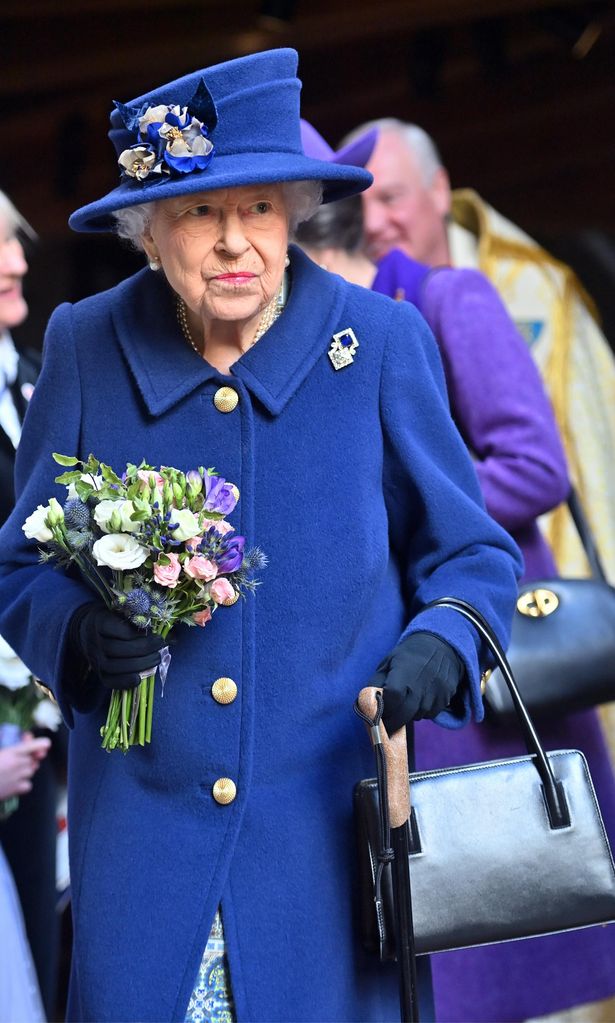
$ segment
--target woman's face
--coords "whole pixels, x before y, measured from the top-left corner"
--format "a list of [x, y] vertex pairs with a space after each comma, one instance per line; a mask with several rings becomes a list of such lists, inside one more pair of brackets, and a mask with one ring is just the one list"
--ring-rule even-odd
[[258, 315], [274, 297], [282, 281], [288, 241], [289, 218], [282, 184], [267, 184], [201, 192], [155, 203], [147, 234], [143, 239], [148, 258], [159, 260], [170, 284], [192, 311], [206, 324], [212, 320], [247, 321]]
[[28, 311], [27, 305], [22, 294], [22, 279], [28, 268], [21, 243], [16, 236], [14, 229], [5, 214], [0, 213], [0, 331], [16, 327], [26, 318]]

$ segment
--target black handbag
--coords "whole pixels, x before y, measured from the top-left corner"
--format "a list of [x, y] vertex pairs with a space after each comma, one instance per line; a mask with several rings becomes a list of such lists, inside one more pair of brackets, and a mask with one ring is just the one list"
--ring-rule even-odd
[[[519, 694], [499, 641], [486, 621], [472, 606], [455, 598], [443, 598], [432, 605], [456, 609], [472, 623], [490, 649], [506, 681], [528, 752], [526, 756], [439, 770], [412, 773], [409, 777], [412, 807], [406, 824], [393, 830], [407, 831], [414, 949], [417, 955], [531, 937], [615, 921], [615, 867], [584, 755], [572, 749], [545, 753]], [[354, 792], [363, 941], [384, 960], [396, 958], [395, 910], [391, 868], [391, 830], [386, 809], [386, 757], [382, 752], [381, 723], [373, 721], [372, 738], [377, 756], [378, 778], [360, 781]]]
[[[534, 717], [560, 715], [589, 708], [615, 699], [615, 589], [608, 584], [591, 531], [575, 491], [568, 500], [569, 509], [585, 550], [592, 573], [592, 578], [558, 578], [528, 582], [520, 587], [507, 656], [518, 687], [527, 708]], [[489, 721], [510, 724], [515, 719], [515, 711], [503, 673], [496, 669], [488, 680], [484, 698]]]

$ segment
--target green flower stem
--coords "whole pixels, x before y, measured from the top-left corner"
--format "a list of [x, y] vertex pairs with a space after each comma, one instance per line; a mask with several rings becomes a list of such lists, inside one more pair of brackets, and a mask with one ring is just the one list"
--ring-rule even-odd
[[121, 747], [124, 752], [128, 750], [129, 744], [129, 739], [128, 728], [130, 712], [129, 703], [129, 690], [123, 690], [121, 696], [121, 721], [120, 725], [121, 737]]
[[102, 734], [103, 740], [102, 745], [104, 749], [110, 750], [116, 748], [117, 744], [117, 738], [116, 734], [119, 730], [119, 719], [121, 707], [121, 694], [118, 690], [113, 690], [111, 697], [106, 722], [102, 730]]
[[138, 744], [144, 747], [146, 740], [147, 706], [147, 685], [143, 679], [139, 688], [139, 706], [138, 729]]
[[144, 681], [147, 706], [146, 731], [145, 742], [151, 742], [153, 710], [154, 700], [155, 672]]

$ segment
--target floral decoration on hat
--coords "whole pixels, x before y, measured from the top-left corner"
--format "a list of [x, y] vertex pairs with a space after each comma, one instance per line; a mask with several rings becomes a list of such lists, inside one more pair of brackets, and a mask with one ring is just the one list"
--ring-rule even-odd
[[196, 91], [186, 106], [173, 105], [139, 106], [124, 105], [116, 101], [115, 105], [128, 131], [134, 134], [137, 140], [133, 145], [121, 152], [118, 161], [123, 177], [143, 182], [148, 179], [159, 180], [164, 176], [176, 177], [206, 168], [215, 154], [214, 146], [208, 136], [215, 128], [218, 118], [214, 101], [202, 77]]

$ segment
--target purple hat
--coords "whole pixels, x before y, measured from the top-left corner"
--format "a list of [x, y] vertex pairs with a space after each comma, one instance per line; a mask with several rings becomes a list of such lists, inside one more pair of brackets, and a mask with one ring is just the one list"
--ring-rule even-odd
[[309, 157], [302, 149], [299, 119], [300, 80], [296, 77], [298, 56], [294, 49], [282, 48], [248, 55], [204, 69], [157, 88], [128, 103], [115, 103], [109, 135], [116, 152], [120, 182], [108, 195], [75, 211], [68, 222], [75, 231], [103, 231], [113, 229], [113, 212], [134, 205], [215, 189], [299, 180], [322, 180], [324, 203], [361, 192], [372, 183], [372, 176], [361, 167]]
[[365, 167], [371, 156], [378, 138], [378, 128], [370, 129], [337, 151], [334, 151], [312, 125], [302, 118], [300, 124], [302, 145], [305, 155], [321, 161], [326, 161], [340, 165], [348, 165], [358, 167]]

